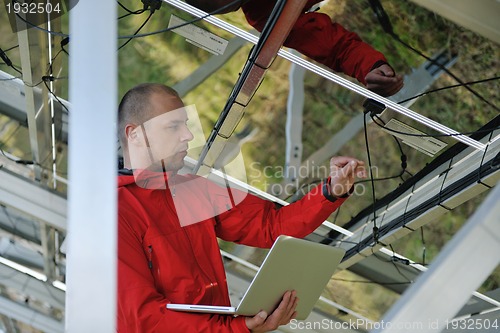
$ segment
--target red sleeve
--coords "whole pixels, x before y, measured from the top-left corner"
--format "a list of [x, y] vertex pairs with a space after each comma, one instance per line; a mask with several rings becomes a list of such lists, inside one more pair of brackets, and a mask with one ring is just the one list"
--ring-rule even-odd
[[125, 216], [119, 215], [118, 266], [118, 278], [117, 331], [121, 333], [185, 332], [189, 333], [206, 332], [222, 332], [249, 333], [244, 317], [234, 317], [226, 315], [196, 314], [171, 311], [166, 309], [166, 305], [170, 301], [156, 291], [153, 278], [140, 242], [140, 237], [127, 222]]
[[[363, 42], [357, 34], [347, 30], [337, 23], [333, 23], [328, 15], [315, 12], [308, 12], [300, 15], [292, 29], [284, 45], [294, 49], [318, 62], [323, 64], [336, 71], [342, 72], [354, 78], [366, 85], [365, 77], [377, 62], [387, 62], [383, 54], [377, 51], [369, 45]], [[263, 28], [276, 1], [264, 0], [250, 0], [241, 7], [244, 12], [248, 22], [260, 32]]]
[[303, 198], [289, 205], [277, 208], [274, 203], [249, 194], [240, 204], [217, 217], [216, 231], [217, 236], [225, 240], [256, 247], [270, 248], [278, 236], [283, 234], [295, 237], [302, 238], [313, 232], [318, 227], [347, 199], [342, 197], [333, 202], [324, 197], [321, 184], [314, 188]]

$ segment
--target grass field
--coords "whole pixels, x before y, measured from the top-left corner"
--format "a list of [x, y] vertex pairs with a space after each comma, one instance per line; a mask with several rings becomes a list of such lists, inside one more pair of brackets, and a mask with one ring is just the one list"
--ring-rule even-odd
[[[410, 0], [381, 1], [390, 17], [395, 31], [402, 40], [429, 56], [443, 49], [458, 56], [458, 62], [450, 69], [465, 82], [498, 76], [500, 72], [500, 50], [497, 44], [454, 24], [415, 5]], [[131, 87], [142, 82], [160, 82], [171, 86], [189, 76], [192, 71], [211, 57], [209, 53], [188, 43], [180, 36], [168, 32], [144, 38], [134, 39], [118, 52], [119, 66], [119, 98]], [[247, 167], [254, 165], [279, 167], [285, 164], [285, 129], [289, 63], [278, 57], [268, 72], [264, 81], [249, 105], [237, 131], [247, 125], [259, 129], [254, 138], [242, 147]], [[303, 158], [309, 157], [354, 116], [362, 111], [363, 98], [312, 73], [307, 73], [305, 79], [306, 100], [304, 109]], [[426, 60], [383, 32], [366, 0], [331, 0], [321, 10], [385, 54], [389, 62], [398, 73], [408, 74]], [[413, 110], [459, 131], [473, 131], [497, 115], [497, 111], [482, 102], [464, 88], [454, 88], [420, 98], [412, 107]], [[426, 263], [430, 263], [444, 245], [456, 232], [484, 199], [483, 194], [460, 206], [433, 223], [393, 244], [395, 251], [421, 263], [425, 243]], [[202, 84], [184, 97], [186, 104], [196, 104], [202, 125], [207, 136], [222, 109], [250, 51], [250, 45], [246, 45], [220, 69]], [[332, 282], [334, 300], [372, 319], [378, 319], [396, 299], [396, 295], [377, 285], [340, 281], [360, 279], [349, 272], [340, 272]], [[380, 172], [380, 177], [396, 174], [400, 171], [400, 153], [392, 138], [372, 125], [368, 127], [373, 162]], [[3, 116], [0, 120], [1, 145], [11, 153], [24, 158], [29, 157], [30, 151], [27, 130], [8, 123]], [[334, 221], [341, 226], [372, 202], [371, 196], [365, 195], [349, 201]], [[163, 5], [162, 9], [154, 13], [143, 31], [153, 31], [165, 28], [172, 13], [189, 20], [190, 16]], [[431, 159], [405, 145], [404, 149], [408, 159], [408, 171], [414, 174], [423, 168]], [[359, 133], [339, 153], [367, 159], [363, 133]], [[120, 19], [118, 26], [120, 35], [130, 35], [145, 21], [146, 13]], [[497, 80], [482, 84], [474, 85], [474, 89], [494, 104], [498, 104], [500, 84]], [[252, 184], [264, 190], [272, 183], [279, 183], [282, 179], [275, 173], [263, 173], [252, 180]], [[14, 46], [18, 39], [3, 22], [0, 28], [1, 49]], [[380, 198], [394, 189], [402, 182], [398, 179], [376, 184], [376, 197]], [[245, 29], [249, 29], [241, 12], [223, 15], [222, 19]], [[499, 288], [500, 272], [498, 268], [483, 285], [481, 291]], [[442, 75], [431, 88], [438, 88], [456, 84], [455, 79]], [[229, 39], [231, 35], [204, 22], [197, 22], [198, 26], [203, 27], [222, 37]], [[126, 0], [122, 2], [132, 10], [142, 7], [139, 1]], [[15, 49], [8, 53], [15, 65], [20, 63], [19, 51]], [[67, 98], [67, 86], [61, 84], [61, 97]], [[3, 64], [0, 69], [16, 74]], [[63, 31], [67, 26], [67, 18], [63, 18]], [[63, 54], [63, 66], [67, 66], [67, 57]], [[1, 20], [5, 22], [5, 14], [0, 12]], [[126, 41], [120, 38], [118, 46]], [[372, 189], [367, 185], [367, 194]]]

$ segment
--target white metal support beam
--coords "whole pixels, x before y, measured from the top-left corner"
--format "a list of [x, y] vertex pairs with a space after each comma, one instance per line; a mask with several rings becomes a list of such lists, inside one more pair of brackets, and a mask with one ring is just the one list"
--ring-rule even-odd
[[[0, 112], [15, 120], [24, 126], [28, 126], [28, 114], [26, 106], [27, 104], [26, 88], [22, 80], [14, 78], [13, 76], [0, 70]], [[54, 105], [55, 116], [55, 120], [57, 127], [62, 129], [56, 131], [57, 137], [55, 138], [67, 144], [67, 119], [68, 115], [66, 109], [56, 102]], [[36, 105], [41, 105], [43, 97], [43, 90], [37, 87], [32, 88]], [[68, 109], [72, 106], [62, 97], [58, 97], [59, 101]]]
[[[304, 79], [306, 71], [303, 67], [292, 64], [289, 73], [290, 90], [288, 95], [287, 104], [286, 138], [285, 165], [285, 178], [284, 182], [288, 184], [292, 184], [296, 183], [298, 188], [299, 172], [302, 160], [302, 135], [303, 113], [304, 101], [305, 97], [304, 90]], [[297, 55], [298, 55], [298, 51], [291, 51]]]
[[[42, 136], [40, 135], [41, 131], [38, 119], [43, 119], [43, 117], [38, 118], [39, 111], [42, 107], [42, 103], [38, 103], [35, 99], [34, 88], [35, 84], [32, 71], [33, 69], [31, 58], [30, 30], [27, 24], [19, 18], [16, 18], [17, 22], [19, 46], [23, 76], [23, 80], [25, 83], [25, 95], [27, 118], [31, 151], [33, 162], [34, 160], [35, 179], [40, 181], [42, 178], [42, 170], [39, 165], [43, 158], [41, 155], [45, 144], [39, 140]], [[26, 15], [21, 13], [18, 15]]]
[[14, 208], [49, 224], [60, 230], [66, 230], [66, 199], [37, 185], [30, 181], [17, 176], [5, 170], [0, 169], [0, 175], [2, 180], [0, 183], [0, 203]]
[[58, 321], [43, 314], [18, 303], [3, 297], [0, 297], [0, 313], [5, 315], [16, 320], [23, 322], [39, 330], [44, 332], [57, 333], [64, 333], [64, 327], [63, 323]]
[[64, 309], [65, 297], [64, 291], [54, 287], [50, 284], [35, 278], [27, 274], [1, 263], [0, 264], [0, 276], [9, 277], [8, 279], [2, 279], [1, 284], [8, 288], [19, 291], [29, 297], [44, 302], [57, 309]]
[[44, 272], [48, 280], [52, 281], [56, 280], [57, 276], [57, 271], [55, 259], [57, 250], [55, 247], [55, 230], [43, 222], [40, 226], [41, 243], [42, 247], [44, 262]]
[[69, 121], [70, 130], [69, 149], [68, 227], [66, 314], [65, 331], [73, 333], [104, 332], [116, 332], [116, 322], [117, 200], [117, 180], [116, 171], [117, 149], [116, 139], [117, 97], [117, 7], [115, 1], [100, 1], [98, 11], [94, 1], [80, 1], [70, 12], [70, 30], [72, 41], [70, 47], [70, 55], [69, 96], [73, 106]]
[[175, 84], [173, 87], [179, 94], [181, 97], [186, 95], [190, 91], [200, 84], [221, 67], [233, 56], [234, 56], [239, 49], [247, 42], [241, 38], [237, 37], [230, 40], [225, 51], [223, 55], [214, 55], [207, 61], [198, 68], [185, 79]]
[[[497, 221], [500, 214], [500, 187], [496, 187], [464, 226], [445, 247], [429, 268], [416, 282], [398, 301], [385, 316], [384, 322], [392, 324], [373, 331], [375, 333], [440, 332], [466, 302], [474, 290], [479, 287], [489, 274], [500, 262], [500, 226]], [[412, 329], [407, 325], [422, 325], [423, 329], [416, 326]]]

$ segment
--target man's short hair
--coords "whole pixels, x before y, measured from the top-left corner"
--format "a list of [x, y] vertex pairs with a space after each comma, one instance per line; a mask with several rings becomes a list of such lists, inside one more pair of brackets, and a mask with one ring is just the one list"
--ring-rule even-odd
[[127, 146], [127, 139], [125, 136], [125, 126], [130, 123], [141, 124], [152, 118], [150, 110], [151, 109], [150, 98], [154, 93], [164, 93], [175, 97], [180, 98], [177, 92], [172, 88], [162, 84], [156, 83], [144, 83], [136, 86], [129, 90], [123, 97], [118, 108], [118, 125], [119, 137], [122, 147], [122, 148]]

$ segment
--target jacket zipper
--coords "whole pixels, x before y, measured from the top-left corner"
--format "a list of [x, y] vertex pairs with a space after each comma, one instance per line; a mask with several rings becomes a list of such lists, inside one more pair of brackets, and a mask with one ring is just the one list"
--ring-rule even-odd
[[[189, 243], [190, 247], [192, 253], [196, 263], [201, 272], [202, 272], [210, 283], [210, 297], [213, 303], [214, 297], [214, 293], [213, 289], [214, 283], [210, 277], [210, 275], [202, 268], [195, 255], [194, 252], [192, 243], [187, 231], [182, 226], [181, 229]], [[166, 191], [164, 191], [164, 196], [166, 204], [175, 212], [175, 205], [172, 206], [169, 201], [168, 198]], [[150, 255], [152, 251], [152, 247], [150, 244], [149, 249], [149, 250]], [[173, 197], [172, 200], [173, 202]]]
[[201, 272], [204, 274], [210, 284], [210, 288], [208, 288], [210, 291], [210, 297], [212, 301], [211, 303], [213, 303], [214, 299], [214, 292], [213, 288], [214, 284], [210, 276], [202, 267], [198, 261], [194, 253], [193, 246], [190, 238], [186, 230], [184, 228], [182, 229], [190, 245], [190, 248], [196, 263]]
[[149, 245], [148, 248], [148, 265], [149, 269], [152, 269], [153, 267], [152, 258], [152, 254], [153, 248], [152, 250], [152, 245]]

